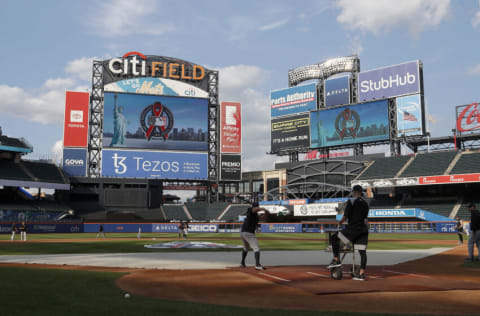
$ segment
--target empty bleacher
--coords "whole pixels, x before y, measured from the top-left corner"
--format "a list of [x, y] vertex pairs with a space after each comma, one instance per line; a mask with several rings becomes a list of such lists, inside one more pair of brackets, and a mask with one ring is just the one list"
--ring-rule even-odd
[[397, 157], [381, 158], [376, 158], [373, 163], [373, 164], [369, 166], [362, 175], [356, 179], [360, 180], [375, 179], [380, 179], [393, 178], [401, 169], [407, 162], [411, 157], [409, 156], [401, 156]]
[[462, 154], [460, 158], [455, 165], [451, 171], [450, 174], [458, 174], [479, 173], [480, 171], [480, 152], [476, 152], [478, 153], [466, 153]]
[[59, 168], [53, 164], [49, 163], [37, 162], [27, 161], [23, 161], [22, 164], [28, 171], [31, 174], [39, 181], [45, 182], [64, 183], [65, 181], [63, 177]]
[[167, 220], [187, 220], [189, 219], [183, 208], [183, 205], [179, 204], [164, 204], [163, 207], [166, 217]]
[[216, 203], [212, 203], [208, 204], [207, 202], [197, 202], [195, 203], [186, 203], [186, 206], [191, 215], [193, 220], [213, 220], [217, 218], [229, 204], [226, 202]]
[[449, 217], [453, 208], [457, 202], [457, 199], [453, 198], [447, 198], [443, 199], [416, 199], [407, 201], [402, 203], [401, 208], [416, 208], [432, 212], [433, 213], [447, 217]]
[[387, 196], [379, 195], [377, 195], [369, 201], [369, 204], [370, 208], [375, 209], [393, 209], [399, 204], [400, 200], [399, 198], [391, 198]]
[[456, 151], [446, 151], [444, 152], [417, 154], [412, 163], [402, 172], [401, 177], [416, 177], [421, 176], [442, 175], [446, 170], [452, 161], [455, 157], [457, 153]]
[[242, 215], [246, 215], [247, 209], [251, 206], [248, 204], [232, 204], [231, 206], [221, 219], [221, 220], [230, 221], [236, 221], [238, 220], [238, 216]]
[[16, 163], [12, 160], [0, 160], [0, 177], [3, 179], [26, 181], [33, 181], [33, 179], [27, 174], [19, 163]]

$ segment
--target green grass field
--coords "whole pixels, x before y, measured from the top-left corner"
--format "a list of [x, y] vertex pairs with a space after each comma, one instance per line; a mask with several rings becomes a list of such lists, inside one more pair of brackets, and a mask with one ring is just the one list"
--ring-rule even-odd
[[[115, 280], [123, 275], [123, 273], [62, 270], [14, 267], [0, 267], [0, 279], [2, 291], [0, 297], [0, 315], [138, 315], [147, 314], [172, 315], [226, 315], [230, 316], [243, 315], [255, 316], [312, 315], [331, 315], [342, 316], [363, 314], [355, 313], [310, 311], [294, 311], [245, 308], [170, 301], [134, 296], [129, 299], [123, 297], [124, 293], [115, 286]], [[186, 249], [158, 250], [145, 248], [143, 245], [178, 240], [176, 234], [144, 234], [141, 240], [127, 240], [123, 238], [135, 238], [137, 234], [107, 234], [108, 240], [95, 239], [96, 234], [28, 234], [29, 240], [41, 240], [56, 239], [56, 242], [8, 242], [9, 235], [0, 235], [0, 240], [8, 241], [0, 243], [0, 255], [29, 254], [105, 253], [147, 252], [170, 251], [194, 251]], [[369, 249], [413, 249], [437, 247], [452, 247], [451, 240], [456, 240], [456, 234], [371, 234]], [[266, 250], [322, 250], [326, 247], [325, 234], [259, 234], [261, 249]], [[231, 244], [240, 244], [239, 234], [189, 234], [189, 240], [203, 240]], [[425, 244], [408, 244], [406, 240], [426, 240]], [[90, 241], [72, 242], [65, 240], [74, 238], [92, 239]], [[216, 251], [240, 251], [237, 249]], [[427, 243], [432, 239], [432, 244]]]
[[[137, 240], [134, 233], [129, 234], [125, 233], [107, 234], [108, 240], [96, 239], [96, 234], [84, 233], [82, 234], [28, 234], [28, 240], [37, 240], [58, 239], [58, 242], [39, 243], [7, 242], [0, 243], [0, 255], [45, 254], [106, 253], [125, 253], [171, 251], [240, 251], [236, 249], [219, 249], [215, 250], [209, 249], [202, 250], [180, 249], [153, 249], [145, 248], [144, 245], [174, 241], [179, 240], [176, 234], [143, 234], [142, 238]], [[448, 234], [370, 234], [369, 249], [374, 250], [421, 249], [429, 249], [435, 247], [452, 247], [448, 242], [442, 243], [437, 241], [448, 241], [457, 239], [456, 235]], [[327, 247], [326, 234], [304, 233], [306, 234], [286, 233], [282, 234], [258, 234], [261, 250], [283, 250], [287, 251], [302, 250], [323, 250]], [[196, 241], [208, 241], [234, 245], [241, 245], [238, 233], [197, 233], [189, 235], [189, 240]], [[91, 239], [92, 242], [87, 241], [75, 242], [61, 241], [61, 239]], [[408, 244], [406, 240], [424, 240], [426, 243]], [[0, 240], [9, 240], [9, 235], [0, 235]], [[429, 244], [427, 240], [435, 240], [436, 243]], [[127, 240], [123, 238], [133, 238], [136, 240]]]

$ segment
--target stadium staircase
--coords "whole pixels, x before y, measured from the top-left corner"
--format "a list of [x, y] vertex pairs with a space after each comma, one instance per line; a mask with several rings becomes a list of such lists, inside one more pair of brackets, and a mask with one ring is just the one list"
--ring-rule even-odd
[[462, 157], [463, 154], [460, 150], [450, 164], [445, 172], [445, 176], [446, 175], [450, 174], [452, 170], [455, 166], [461, 157]]
[[221, 220], [230, 221], [238, 221], [238, 217], [241, 215], [246, 215], [247, 210], [251, 206], [248, 204], [232, 204], [229, 208], [227, 212], [226, 212], [222, 215]]
[[480, 152], [463, 152], [461, 156], [459, 158], [457, 162], [453, 167], [450, 172], [450, 174], [459, 174], [478, 173], [480, 170]]

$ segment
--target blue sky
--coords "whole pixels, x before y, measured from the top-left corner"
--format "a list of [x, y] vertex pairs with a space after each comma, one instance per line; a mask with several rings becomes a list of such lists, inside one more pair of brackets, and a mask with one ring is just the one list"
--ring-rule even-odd
[[0, 15], [0, 55], [0, 124], [5, 134], [16, 137], [24, 137], [34, 146], [34, 155], [45, 156], [59, 153], [61, 145], [64, 97], [65, 90], [85, 91], [91, 87], [91, 60], [120, 56], [129, 51], [138, 51], [145, 54], [171, 56], [195, 62], [220, 71], [220, 94], [223, 101], [240, 101], [243, 105], [243, 161], [245, 169], [273, 168], [273, 162], [279, 158], [264, 155], [269, 149], [269, 91], [286, 87], [288, 69], [321, 61], [326, 59], [358, 53], [361, 60], [361, 70], [367, 70], [417, 59], [424, 63], [425, 92], [430, 116], [430, 128], [434, 136], [450, 134], [454, 125], [455, 105], [479, 101], [480, 65], [480, 1], [418, 0], [260, 1], [140, 1], [111, 0], [103, 1], [41, 1], [3, 0]]

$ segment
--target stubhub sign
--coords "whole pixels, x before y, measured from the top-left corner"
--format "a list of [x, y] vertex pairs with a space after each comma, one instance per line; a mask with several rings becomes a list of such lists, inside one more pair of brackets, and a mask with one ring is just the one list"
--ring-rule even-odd
[[359, 73], [358, 78], [358, 98], [360, 102], [371, 100], [389, 98], [404, 95], [421, 93], [420, 62], [419, 60], [372, 70]]
[[197, 179], [202, 180], [207, 179], [207, 153], [201, 153], [165, 152], [143, 151], [123, 150], [112, 150], [104, 149], [102, 152], [102, 176], [107, 177], [138, 178], [186, 179], [193, 180]]

